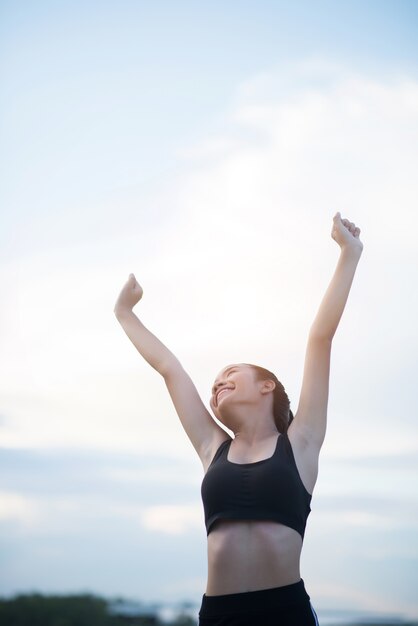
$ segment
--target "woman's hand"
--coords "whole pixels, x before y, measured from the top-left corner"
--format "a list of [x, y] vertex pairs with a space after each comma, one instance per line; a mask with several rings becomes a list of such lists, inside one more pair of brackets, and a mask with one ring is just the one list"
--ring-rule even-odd
[[363, 243], [359, 240], [360, 228], [358, 227], [347, 219], [342, 219], [340, 212], [337, 212], [333, 219], [333, 225], [331, 233], [332, 238], [340, 245], [341, 249], [350, 248], [358, 251], [361, 253], [363, 249]]
[[135, 274], [131, 273], [127, 281], [121, 291], [115, 305], [114, 310], [115, 313], [119, 311], [130, 310], [137, 304], [142, 297], [143, 293], [143, 289], [136, 280], [134, 275]]

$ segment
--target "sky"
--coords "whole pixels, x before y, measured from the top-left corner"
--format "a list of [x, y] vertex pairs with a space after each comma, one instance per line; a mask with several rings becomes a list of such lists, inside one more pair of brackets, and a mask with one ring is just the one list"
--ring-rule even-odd
[[327, 431], [302, 552], [301, 575], [320, 618], [328, 610], [352, 610], [418, 618], [418, 435], [416, 385], [418, 370], [417, 219], [418, 181], [418, 4], [410, 1], [292, 2], [72, 2], [41, 2], [0, 3], [0, 220], [0, 275], [2, 298], [0, 313], [0, 594], [90, 592], [156, 602], [200, 601], [206, 582], [206, 536], [200, 492], [203, 468], [178, 419], [162, 379], [137, 353], [114, 318], [113, 303], [131, 271], [145, 290], [135, 314], [180, 358], [209, 410], [210, 389], [219, 371], [230, 362], [253, 362], [273, 370], [285, 386], [295, 413], [300, 391], [307, 334], [337, 263], [339, 248], [329, 235], [336, 210], [360, 227], [364, 249], [343, 317], [333, 341]]

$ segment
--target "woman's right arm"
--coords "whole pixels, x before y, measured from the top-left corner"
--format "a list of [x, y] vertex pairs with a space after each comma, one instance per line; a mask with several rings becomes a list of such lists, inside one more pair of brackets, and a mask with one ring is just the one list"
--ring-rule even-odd
[[158, 372], [163, 376], [167, 370], [169, 362], [176, 358], [172, 352], [150, 331], [145, 327], [132, 310], [119, 310], [114, 313], [126, 334], [143, 358]]
[[205, 466], [212, 456], [213, 449], [229, 436], [223, 429], [219, 427], [204, 405], [192, 380], [173, 353], [152, 333], [145, 327], [132, 310], [142, 297], [143, 293], [142, 288], [131, 273], [121, 292], [114, 307], [115, 315], [126, 334], [143, 358], [158, 372], [162, 375], [182, 425]]
[[124, 286], [118, 298], [114, 308], [114, 312], [116, 317], [126, 334], [143, 358], [157, 371], [164, 376], [171, 364], [171, 368], [177, 360], [173, 353], [152, 333], [145, 327], [132, 310], [142, 297], [143, 293], [142, 287], [138, 284], [133, 274], [130, 274], [128, 280]]

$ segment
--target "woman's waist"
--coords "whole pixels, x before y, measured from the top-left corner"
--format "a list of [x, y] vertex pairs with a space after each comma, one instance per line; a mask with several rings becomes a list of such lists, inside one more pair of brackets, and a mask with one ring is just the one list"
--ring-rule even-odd
[[297, 582], [300, 578], [300, 570], [299, 566], [302, 542], [299, 535], [291, 529], [278, 525], [274, 526], [272, 522], [221, 522], [208, 536], [208, 575], [207, 594], [216, 595], [226, 593], [238, 593], [286, 585]]
[[300, 577], [297, 581], [290, 584], [274, 587], [265, 588], [255, 591], [221, 594], [211, 594], [207, 592], [202, 596], [202, 605], [199, 614], [208, 617], [214, 617], [234, 613], [248, 613], [251, 611], [266, 611], [282, 607], [287, 607], [309, 603], [310, 597], [307, 592], [303, 581]]

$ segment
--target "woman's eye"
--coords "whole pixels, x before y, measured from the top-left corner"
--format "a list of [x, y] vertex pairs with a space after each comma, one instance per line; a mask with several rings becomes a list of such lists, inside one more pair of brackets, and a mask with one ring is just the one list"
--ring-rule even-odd
[[[234, 373], [238, 371], [234, 369], [232, 370], [230, 370], [226, 376], [228, 378], [231, 373]], [[213, 387], [212, 392], [215, 393], [216, 389], [216, 387]]]

